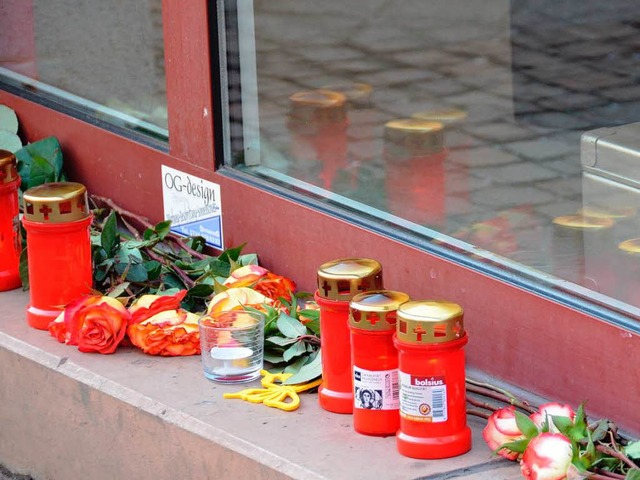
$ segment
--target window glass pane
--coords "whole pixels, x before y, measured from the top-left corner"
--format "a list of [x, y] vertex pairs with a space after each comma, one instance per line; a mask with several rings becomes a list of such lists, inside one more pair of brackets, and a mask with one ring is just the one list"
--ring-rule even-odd
[[54, 97], [98, 115], [105, 120], [136, 129], [161, 138], [167, 138], [167, 110], [162, 29], [161, 0], [144, 0], [135, 2], [83, 0], [1, 0], [0, 5], [0, 75], [2, 79]]
[[494, 0], [471, 2], [459, 0], [358, 0], [317, 2], [312, 0], [238, 1], [225, 4], [223, 40], [228, 82], [227, 152], [237, 168], [362, 212], [462, 251], [477, 259], [634, 316], [639, 312], [640, 242], [624, 242], [640, 236], [639, 198], [640, 166], [640, 104], [637, 2]]

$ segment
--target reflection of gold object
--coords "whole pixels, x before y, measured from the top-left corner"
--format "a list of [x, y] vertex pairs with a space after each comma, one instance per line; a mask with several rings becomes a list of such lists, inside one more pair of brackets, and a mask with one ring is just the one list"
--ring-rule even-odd
[[273, 374], [265, 370], [260, 370], [263, 377], [261, 381], [262, 389], [254, 388], [245, 389], [235, 393], [227, 393], [223, 394], [223, 398], [232, 399], [241, 399], [253, 403], [262, 403], [267, 406], [280, 409], [286, 411], [292, 411], [298, 409], [301, 403], [298, 393], [317, 387], [322, 382], [321, 378], [303, 384], [287, 385], [282, 384], [293, 375], [290, 373], [281, 373]]
[[382, 289], [382, 266], [375, 260], [364, 258], [349, 258], [335, 260], [322, 264], [317, 271], [318, 289], [318, 293], [320, 297], [331, 300], [350, 301], [356, 294], [368, 291]]
[[405, 343], [424, 344], [440, 343], [455, 340], [464, 336], [463, 310], [456, 302], [430, 300], [426, 301], [412, 301], [399, 305], [397, 312], [398, 321], [397, 330], [397, 338]]
[[627, 240], [622, 242], [618, 245], [618, 249], [623, 253], [631, 255], [636, 255], [640, 254], [640, 238], [635, 238]]
[[413, 118], [391, 120], [385, 124], [384, 134], [385, 146], [391, 153], [396, 154], [402, 157], [409, 156], [419, 156], [441, 152], [444, 146], [444, 131], [443, 124], [439, 122], [420, 120]]
[[290, 96], [290, 118], [299, 122], [321, 124], [339, 122], [346, 120], [346, 96], [339, 92], [321, 89], [298, 92]]
[[25, 207], [24, 217], [31, 221], [45, 223], [64, 223], [82, 220], [90, 216], [86, 189], [82, 184], [73, 182], [59, 182], [55, 183], [48, 183], [28, 189], [23, 196]]
[[359, 104], [366, 103], [369, 101], [373, 88], [370, 84], [354, 82], [352, 83], [346, 82], [348, 83], [341, 83], [333, 84], [322, 87], [323, 90], [335, 91], [344, 94], [349, 103]]
[[14, 154], [8, 151], [4, 150], [0, 150], [0, 184], [6, 184], [14, 181], [18, 176], [16, 164], [16, 158]]
[[571, 229], [587, 231], [592, 231], [606, 229], [612, 227], [616, 221], [609, 217], [597, 217], [577, 214], [575, 215], [562, 216], [554, 218], [553, 224], [564, 229]]
[[349, 324], [353, 327], [364, 330], [379, 331], [392, 330], [396, 330], [396, 311], [401, 304], [410, 300], [410, 296], [402, 292], [386, 290], [373, 290], [375, 291], [365, 292], [354, 296], [350, 303], [349, 316]]
[[636, 214], [636, 208], [629, 206], [624, 206], [600, 207], [590, 205], [592, 206], [586, 206], [578, 210], [578, 214], [585, 216], [599, 218], [621, 219], [631, 217]]
[[419, 112], [412, 115], [413, 118], [425, 121], [433, 121], [442, 123], [445, 127], [463, 122], [467, 117], [467, 112], [463, 110], [455, 108], [447, 108], [442, 108]]

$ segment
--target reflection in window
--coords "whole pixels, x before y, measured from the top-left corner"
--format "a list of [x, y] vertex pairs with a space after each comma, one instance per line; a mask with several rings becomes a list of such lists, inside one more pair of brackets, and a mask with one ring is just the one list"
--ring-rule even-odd
[[52, 94], [115, 123], [135, 128], [161, 138], [167, 136], [167, 111], [162, 30], [161, 0], [147, 0], [132, 2], [88, 0], [3, 0], [0, 4], [0, 76], [36, 90]]
[[[640, 220], [636, 212], [640, 172], [633, 160], [640, 154], [627, 140], [640, 136], [640, 126], [626, 126], [624, 136], [618, 127], [640, 121], [640, 60], [636, 47], [640, 34], [636, 2], [493, 0], [480, 2], [403, 0], [295, 1], [238, 0], [227, 4], [227, 55], [231, 149], [238, 168], [301, 189], [442, 241], [444, 233], [450, 244], [553, 285], [593, 298], [601, 294], [605, 304], [626, 310], [619, 300], [640, 307], [640, 299], [631, 298], [625, 278], [635, 277], [627, 270], [639, 260], [639, 242], [621, 243], [640, 235]], [[605, 127], [615, 127], [620, 146], [603, 149], [601, 140], [612, 135]], [[603, 155], [631, 154], [624, 162], [603, 161]]]

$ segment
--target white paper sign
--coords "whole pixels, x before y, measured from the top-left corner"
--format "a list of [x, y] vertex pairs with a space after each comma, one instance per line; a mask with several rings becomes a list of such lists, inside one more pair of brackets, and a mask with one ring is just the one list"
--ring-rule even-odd
[[220, 190], [219, 185], [169, 167], [162, 165], [163, 196], [164, 218], [172, 221], [171, 231], [186, 236], [200, 236], [206, 239], [207, 244], [219, 249], [223, 249], [222, 213]]

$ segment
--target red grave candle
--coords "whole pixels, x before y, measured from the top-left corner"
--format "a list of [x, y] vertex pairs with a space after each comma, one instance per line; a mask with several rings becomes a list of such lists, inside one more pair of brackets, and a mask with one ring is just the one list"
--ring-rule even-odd
[[17, 172], [16, 159], [13, 153], [5, 150], [0, 150], [0, 291], [12, 290], [21, 286], [21, 281], [19, 273], [19, 268], [21, 248], [21, 239], [19, 225], [19, 208], [18, 191], [21, 180]]
[[400, 422], [399, 411], [398, 354], [393, 342], [393, 335], [396, 330], [396, 311], [399, 305], [410, 300], [406, 293], [386, 290], [376, 290], [356, 295], [350, 302], [349, 325], [351, 333], [351, 347], [354, 395], [353, 425], [356, 432], [368, 435], [383, 436], [393, 435], [397, 432]]
[[397, 326], [394, 343], [399, 352], [400, 426], [396, 439], [398, 451], [405, 456], [422, 459], [436, 459], [456, 456], [471, 450], [471, 431], [466, 422], [466, 391], [464, 346], [468, 340], [463, 324], [463, 310], [459, 305], [445, 301], [410, 301], [399, 306], [397, 313]]
[[30, 326], [39, 329], [47, 329], [49, 323], [56, 318], [68, 303], [92, 291], [92, 264], [90, 234], [90, 226], [92, 215], [88, 207], [86, 189], [82, 184], [70, 182], [44, 184], [27, 190], [23, 196], [25, 207], [23, 223], [27, 233], [27, 247], [30, 288], [30, 303], [27, 308], [27, 319]]
[[351, 365], [351, 354], [349, 324], [349, 303], [356, 294], [371, 290], [382, 289], [382, 268], [378, 261], [364, 258], [349, 258], [335, 260], [321, 265], [317, 272], [318, 288], [315, 294], [315, 299], [320, 308], [320, 318], [322, 345], [322, 372], [323, 382], [319, 389], [319, 403], [322, 408], [331, 412], [348, 414], [353, 412], [353, 391]]

